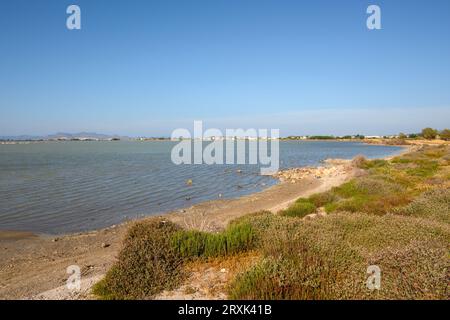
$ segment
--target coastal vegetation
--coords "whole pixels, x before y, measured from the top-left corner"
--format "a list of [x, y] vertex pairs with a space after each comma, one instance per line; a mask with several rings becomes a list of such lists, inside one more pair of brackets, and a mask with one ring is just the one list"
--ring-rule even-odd
[[[185, 266], [191, 261], [206, 261], [210, 259], [241, 259], [243, 252], [253, 251], [258, 257], [257, 262], [238, 271], [228, 285], [227, 294], [230, 299], [450, 299], [448, 254], [450, 245], [450, 145], [435, 146], [424, 146], [390, 160], [368, 160], [360, 156], [352, 162], [362, 174], [349, 181], [328, 191], [299, 199], [288, 208], [275, 214], [267, 211], [248, 214], [234, 221], [222, 232], [210, 233], [184, 229], [160, 218], [138, 223], [129, 230], [117, 262], [102, 281], [95, 286], [94, 291], [100, 298], [112, 299], [151, 298], [159, 292], [176, 287], [183, 282]], [[367, 285], [367, 268], [374, 265], [381, 269], [382, 275], [380, 290], [368, 290]]]
[[435, 139], [438, 134], [438, 131], [435, 129], [431, 128], [427, 127], [429, 128], [424, 128], [422, 131], [422, 137], [429, 140], [434, 139]]
[[[362, 162], [360, 166], [366, 170], [366, 174], [324, 193], [314, 195], [301, 201], [317, 208], [324, 207], [328, 213], [327, 217], [308, 220], [292, 218], [295, 214], [274, 215], [262, 213], [240, 219], [252, 223], [262, 241], [260, 249], [264, 257], [256, 266], [239, 274], [230, 286], [229, 298], [243, 299], [448, 299], [448, 257], [450, 238], [449, 220], [450, 214], [449, 164], [450, 152], [449, 147], [426, 147], [419, 151], [395, 158], [391, 161], [375, 160]], [[382, 270], [383, 278], [380, 290], [371, 291], [366, 288], [366, 267], [377, 264]], [[297, 211], [298, 202], [286, 211]], [[304, 216], [304, 211], [300, 208], [298, 217]]]
[[183, 271], [183, 265], [190, 260], [223, 257], [244, 252], [254, 247], [255, 237], [252, 226], [248, 223], [231, 223], [226, 230], [216, 234], [192, 230], [184, 230], [172, 222], [157, 218], [136, 223], [129, 229], [117, 262], [108, 272], [103, 280], [96, 284], [93, 289], [93, 293], [105, 299], [140, 299], [147, 298], [166, 289], [171, 289], [180, 284], [185, 275]]
[[172, 239], [172, 246], [179, 255], [186, 259], [199, 258], [208, 258], [224, 256], [235, 254], [246, 251], [252, 248], [254, 242], [255, 236], [252, 226], [248, 223], [231, 223], [226, 230], [220, 233], [211, 233], [194, 230], [185, 230], [177, 232]]
[[449, 141], [450, 139], [450, 129], [445, 129], [441, 131], [439, 135], [440, 135], [441, 139], [446, 140], [444, 141]]
[[179, 254], [171, 245], [171, 239], [181, 228], [171, 222], [160, 219], [154, 219], [138, 223], [130, 227], [124, 241], [123, 247], [119, 254], [117, 261], [108, 272], [104, 279], [95, 285], [93, 292], [105, 299], [140, 299], [151, 296], [165, 289], [175, 287], [183, 277], [182, 267], [183, 259]]

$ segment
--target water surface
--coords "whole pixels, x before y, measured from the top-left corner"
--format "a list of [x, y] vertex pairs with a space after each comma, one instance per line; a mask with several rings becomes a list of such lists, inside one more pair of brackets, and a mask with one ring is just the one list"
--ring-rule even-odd
[[[195, 203], [221, 198], [231, 198], [259, 191], [276, 183], [276, 179], [266, 176], [261, 176], [258, 165], [174, 165], [171, 161], [170, 152], [175, 143], [167, 141], [137, 142], [119, 141], [121, 142], [57, 142], [5, 145], [0, 145], [0, 230], [19, 230], [53, 234], [83, 231], [104, 227], [144, 215], [152, 215], [179, 208], [190, 206]], [[322, 142], [284, 141], [280, 144], [280, 164], [282, 168], [319, 165], [321, 161], [327, 158], [351, 158], [359, 154], [372, 158], [383, 157], [401, 151], [400, 147], [369, 145], [360, 143], [327, 141]], [[193, 182], [190, 187], [186, 183], [190, 178]]]

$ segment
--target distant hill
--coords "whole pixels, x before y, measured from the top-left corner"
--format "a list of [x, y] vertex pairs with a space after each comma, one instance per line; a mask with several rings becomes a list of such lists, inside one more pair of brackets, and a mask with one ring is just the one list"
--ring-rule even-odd
[[43, 136], [19, 135], [21, 136], [0, 136], [0, 140], [59, 140], [65, 140], [63, 139], [72, 140], [78, 140], [76, 139], [83, 140], [89, 139], [96, 140], [105, 140], [116, 139], [125, 140], [129, 140], [132, 138], [125, 136], [113, 135], [101, 134], [89, 132], [71, 133], [67, 133], [59, 132], [59, 133]]

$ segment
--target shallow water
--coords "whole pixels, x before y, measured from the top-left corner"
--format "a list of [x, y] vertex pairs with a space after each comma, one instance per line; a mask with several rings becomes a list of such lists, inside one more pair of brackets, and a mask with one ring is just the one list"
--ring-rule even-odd
[[[269, 176], [261, 176], [258, 165], [176, 165], [171, 162], [171, 149], [177, 143], [166, 141], [140, 142], [119, 142], [56, 142], [9, 145], [0, 145], [0, 230], [21, 230], [52, 234], [85, 231], [104, 227], [144, 215], [150, 215], [188, 206], [203, 201], [224, 198], [231, 198], [259, 191], [278, 182]], [[369, 145], [352, 142], [314, 142], [282, 141], [280, 145], [280, 167], [314, 166], [327, 158], [351, 158], [359, 154], [372, 158], [382, 157], [399, 152], [401, 147]], [[190, 178], [193, 182], [190, 187], [186, 183]]]

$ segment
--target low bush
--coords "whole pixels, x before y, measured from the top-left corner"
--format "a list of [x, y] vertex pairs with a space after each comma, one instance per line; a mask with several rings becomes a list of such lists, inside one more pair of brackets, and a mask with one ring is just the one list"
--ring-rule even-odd
[[353, 180], [346, 183], [345, 183], [338, 187], [335, 187], [330, 190], [338, 196], [344, 198], [349, 198], [358, 195], [365, 194], [368, 192], [365, 190], [359, 189], [357, 185], [355, 180]]
[[180, 230], [178, 226], [170, 222], [159, 219], [152, 219], [152, 220], [136, 223], [129, 230], [124, 241], [123, 247], [118, 256], [118, 260], [107, 273], [104, 279], [94, 286], [93, 293], [104, 299], [141, 299], [148, 298], [163, 290], [172, 288], [179, 284], [182, 277], [181, 267], [183, 260], [181, 256], [172, 246], [171, 239], [174, 234]]
[[338, 197], [333, 192], [329, 191], [327, 192], [319, 193], [311, 195], [309, 199], [317, 208], [322, 207], [328, 204], [338, 200]]
[[424, 160], [420, 161], [416, 161], [416, 167], [414, 168], [407, 169], [406, 172], [410, 175], [426, 178], [436, 174], [437, 171], [439, 167], [439, 164], [435, 161], [427, 161]]
[[249, 250], [254, 246], [255, 234], [251, 225], [247, 223], [231, 223], [225, 231], [216, 234], [192, 230], [182, 230], [177, 232], [172, 238], [172, 248], [183, 257], [187, 258], [204, 257], [204, 258], [211, 257], [225, 256]]
[[280, 214], [285, 216], [294, 217], [299, 217], [301, 218], [316, 211], [316, 206], [307, 199], [302, 199], [302, 198], [298, 200], [293, 204], [286, 209], [281, 211]]
[[406, 188], [402, 185], [394, 182], [385, 180], [383, 177], [371, 176], [366, 177], [362, 177], [356, 180], [355, 183], [356, 188], [361, 194], [374, 195], [388, 195], [394, 193], [401, 192], [405, 192]]
[[385, 160], [381, 159], [374, 159], [376, 160], [365, 161], [360, 167], [360, 168], [367, 169], [378, 168], [385, 167], [389, 165], [389, 162]]
[[352, 159], [352, 162], [351, 162], [353, 166], [358, 168], [362, 168], [367, 165], [368, 160], [362, 155], [358, 155]]
[[215, 234], [191, 230], [183, 230], [175, 224], [158, 218], [147, 221], [137, 223], [130, 228], [124, 240], [124, 244], [116, 262], [101, 281], [94, 286], [93, 293], [103, 299], [141, 299], [150, 298], [154, 295], [164, 290], [169, 290], [179, 285], [183, 277], [182, 265], [188, 260], [200, 257], [204, 258], [224, 256], [247, 251], [254, 247], [255, 233], [252, 226], [248, 223], [231, 223], [225, 231]]
[[346, 199], [345, 199], [337, 203], [336, 204], [331, 212], [334, 211], [340, 211], [357, 212], [363, 210], [363, 208], [367, 205], [370, 200], [370, 198], [366, 196], [357, 196]]

